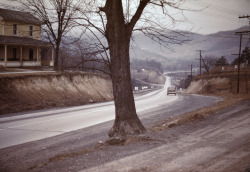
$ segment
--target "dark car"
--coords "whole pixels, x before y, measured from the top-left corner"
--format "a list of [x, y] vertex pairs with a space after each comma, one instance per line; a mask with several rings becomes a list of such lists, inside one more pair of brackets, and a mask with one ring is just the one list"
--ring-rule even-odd
[[176, 95], [176, 87], [172, 86], [170, 87], [168, 87], [167, 90], [167, 95], [172, 94]]

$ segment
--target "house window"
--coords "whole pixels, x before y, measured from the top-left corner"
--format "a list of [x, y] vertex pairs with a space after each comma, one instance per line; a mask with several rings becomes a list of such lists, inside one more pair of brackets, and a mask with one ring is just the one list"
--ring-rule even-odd
[[29, 34], [32, 38], [33, 34], [33, 26], [29, 26]]
[[33, 60], [33, 49], [29, 49], [29, 60]]
[[16, 60], [17, 60], [17, 48], [13, 48], [13, 59]]
[[17, 24], [13, 24], [13, 35], [17, 35]]

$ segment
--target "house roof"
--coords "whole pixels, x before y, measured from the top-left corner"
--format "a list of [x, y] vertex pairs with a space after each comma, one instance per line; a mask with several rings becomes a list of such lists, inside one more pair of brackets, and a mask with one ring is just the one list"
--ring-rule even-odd
[[7, 9], [4, 9], [0, 8], [0, 18], [1, 16], [4, 20], [8, 21], [21, 22], [29, 24], [36, 24], [40, 25], [43, 24], [42, 21], [41, 21], [29, 13], [27, 12], [16, 11]]
[[48, 42], [43, 41], [30, 38], [25, 37], [9, 36], [0, 35], [0, 44], [13, 45], [25, 45], [42, 46], [50, 46], [52, 45]]

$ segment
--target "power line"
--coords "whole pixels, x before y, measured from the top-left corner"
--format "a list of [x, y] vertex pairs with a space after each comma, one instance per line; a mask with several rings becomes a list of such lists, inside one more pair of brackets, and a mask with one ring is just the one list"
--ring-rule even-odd
[[238, 20], [230, 18], [231, 17], [228, 17], [221, 15], [216, 14], [207, 12], [200, 12], [203, 14], [214, 17], [224, 19], [229, 21], [238, 22]]
[[213, 17], [219, 18], [225, 20], [232, 21], [233, 22], [237, 22], [238, 24], [239, 21], [235, 19], [233, 19], [230, 17], [225, 16], [220, 14], [216, 14], [212, 12], [202, 11], [204, 10], [197, 11], [193, 10], [195, 11], [189, 11], [191, 12], [199, 14], [201, 14]]
[[236, 15], [243, 14], [244, 14], [244, 13], [240, 11], [236, 11], [235, 9], [233, 10], [234, 9], [230, 9], [216, 5], [207, 3], [205, 2], [193, 1], [188, 2], [194, 4], [195, 4], [199, 6], [207, 8], [209, 7], [209, 9], [217, 10], [218, 12], [218, 10], [223, 11], [230, 14], [235, 13]]
[[190, 11], [198, 14], [201, 14], [213, 17], [219, 18], [225, 20], [232, 21], [233, 22], [237, 22], [238, 24], [239, 21], [235, 19], [233, 19], [229, 17], [222, 15], [215, 14], [211, 12], [210, 14], [210, 12], [200, 11]]
[[[230, 17], [228, 17], [224, 15], [218, 14], [216, 14], [212, 12], [203, 11], [207, 9], [205, 8], [212, 10], [216, 10], [217, 13], [218, 11], [223, 13], [223, 14], [227, 13], [228, 14], [237, 14], [235, 15], [245, 14], [242, 12], [230, 9], [216, 5], [211, 4], [203, 2], [193, 1], [189, 1], [188, 3], [200, 6], [204, 8], [204, 10], [195, 10], [190, 12], [192, 12], [200, 14], [208, 15], [209, 16], [219, 18], [225, 20], [236, 22], [237, 22], [238, 24], [239, 20], [233, 19]], [[194, 8], [192, 5], [191, 9]]]

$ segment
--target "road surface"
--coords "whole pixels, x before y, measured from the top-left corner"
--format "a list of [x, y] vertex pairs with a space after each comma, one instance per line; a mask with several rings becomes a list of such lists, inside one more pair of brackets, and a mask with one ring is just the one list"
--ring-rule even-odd
[[[219, 114], [212, 120], [204, 120], [205, 123], [200, 122], [183, 125], [156, 132], [150, 132], [152, 126], [172, 117], [196, 110], [197, 109], [209, 106], [222, 99], [210, 96], [188, 95], [166, 96], [166, 87], [170, 84], [170, 80], [168, 79], [165, 86], [162, 90], [138, 97], [136, 99], [137, 112], [143, 124], [147, 129], [145, 140], [129, 140], [123, 145], [110, 145], [105, 142], [108, 138], [108, 132], [112, 126], [114, 115], [114, 109], [112, 102], [60, 109], [36, 112], [20, 115], [13, 115], [10, 117], [2, 117], [0, 121], [0, 140], [2, 147], [0, 150], [0, 171], [10, 171], [14, 172], [25, 171], [78, 171], [86, 169], [90, 171], [130, 171], [126, 169], [131, 167], [140, 171], [159, 171], [156, 167], [166, 170], [167, 168], [161, 166], [169, 162], [173, 162], [177, 159], [179, 164], [182, 164], [182, 158], [187, 149], [191, 151], [196, 149], [192, 146], [197, 140], [200, 135], [191, 132], [198, 132], [204, 137], [198, 128], [206, 132], [217, 132], [217, 126], [227, 131], [224, 127], [225, 125], [219, 122], [228, 121], [228, 127], [232, 127], [231, 123], [232, 119], [227, 117], [218, 120]], [[216, 138], [211, 136], [211, 145], [221, 137], [221, 133], [215, 134]], [[206, 145], [211, 147], [210, 143], [201, 139], [200, 146]], [[183, 164], [194, 165], [192, 157]], [[243, 120], [242, 126], [243, 128], [249, 121]], [[206, 155], [212, 149], [205, 149], [205, 154]], [[178, 149], [181, 147], [175, 145], [183, 145], [184, 149]], [[207, 125], [211, 130], [204, 129]], [[242, 146], [235, 143], [234, 147]], [[235, 114], [242, 114], [238, 110]], [[127, 161], [130, 156], [132, 161]], [[247, 103], [244, 107], [250, 107]], [[106, 122], [101, 122], [103, 118]], [[213, 123], [218, 121], [218, 125]], [[208, 159], [204, 163], [211, 161]], [[233, 120], [237, 122], [238, 118]], [[189, 148], [184, 147], [191, 145]], [[234, 113], [230, 116], [234, 117]], [[237, 128], [241, 131], [241, 127]], [[217, 145], [222, 147], [225, 145]], [[172, 146], [177, 149], [172, 149]], [[191, 138], [186, 136], [193, 136]], [[248, 111], [245, 114], [246, 117]]]
[[[110, 120], [114, 120], [115, 114], [114, 102], [105, 102], [107, 103], [102, 103], [66, 108], [54, 109], [16, 114], [4, 115], [0, 117], [0, 149], [7, 147], [41, 139], [58, 135], [75, 130], [84, 128]], [[177, 100], [179, 96], [166, 96], [166, 88], [171, 84], [168, 76], [166, 82], [163, 89], [149, 93], [145, 95], [141, 96], [135, 98], [136, 104], [136, 108], [138, 113], [160, 106], [164, 105]]]

